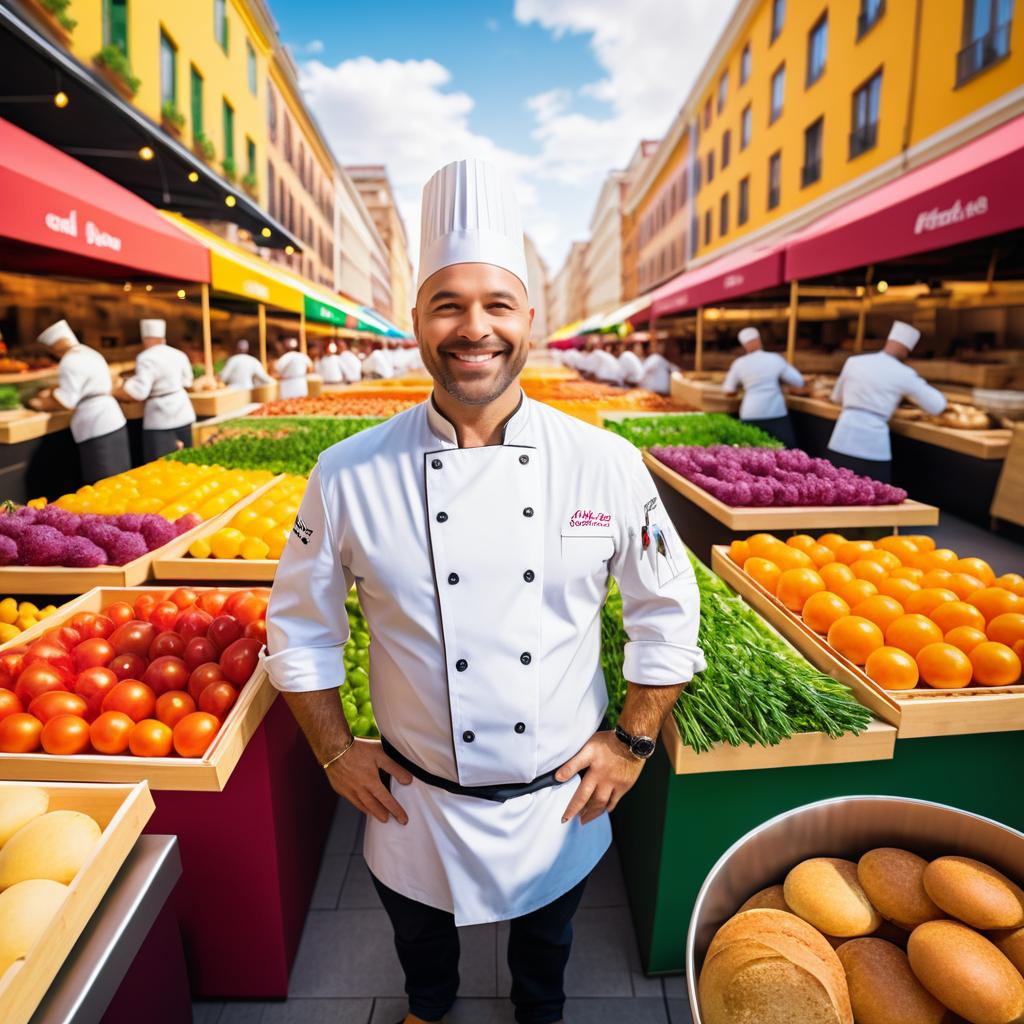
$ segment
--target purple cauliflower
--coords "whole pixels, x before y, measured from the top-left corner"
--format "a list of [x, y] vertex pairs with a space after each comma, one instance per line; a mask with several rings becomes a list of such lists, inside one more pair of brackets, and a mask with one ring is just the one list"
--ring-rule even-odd
[[174, 526], [178, 536], [194, 528], [203, 522], [202, 518], [196, 513], [189, 513], [180, 517], [174, 521]]
[[127, 513], [116, 516], [112, 524], [120, 529], [130, 532], [140, 532], [142, 524], [146, 518], [146, 514], [136, 513]]
[[88, 523], [81, 528], [81, 535], [87, 538], [105, 551], [107, 563], [115, 565], [122, 565], [136, 558], [141, 557], [149, 550], [142, 535], [121, 530], [114, 526], [104, 523]]
[[50, 505], [41, 509], [36, 524], [50, 526], [58, 530], [64, 535], [69, 537], [77, 535], [80, 525], [80, 518], [77, 514], [69, 512], [55, 505]]
[[64, 534], [52, 527], [31, 525], [26, 528], [18, 539], [17, 544], [19, 564], [27, 566], [52, 566], [61, 565], [66, 539]]
[[16, 564], [19, 556], [17, 543], [11, 537], [4, 535], [0, 535], [0, 566]]
[[140, 528], [140, 532], [148, 550], [153, 550], [173, 540], [178, 534], [175, 525], [163, 517], [155, 514], [147, 514]]
[[65, 545], [63, 563], [66, 567], [81, 568], [92, 568], [96, 566], [106, 564], [107, 558], [105, 551], [87, 538], [80, 536], [67, 538]]
[[15, 540], [23, 534], [30, 524], [26, 522], [15, 514], [10, 513], [0, 515], [0, 535], [6, 536]]

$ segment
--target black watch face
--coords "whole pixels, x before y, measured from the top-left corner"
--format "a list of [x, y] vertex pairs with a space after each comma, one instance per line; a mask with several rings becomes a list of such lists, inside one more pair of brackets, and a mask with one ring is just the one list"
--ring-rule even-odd
[[651, 756], [655, 750], [656, 744], [655, 740], [647, 737], [639, 737], [634, 739], [631, 745], [631, 751], [637, 756], [643, 758], [647, 758]]

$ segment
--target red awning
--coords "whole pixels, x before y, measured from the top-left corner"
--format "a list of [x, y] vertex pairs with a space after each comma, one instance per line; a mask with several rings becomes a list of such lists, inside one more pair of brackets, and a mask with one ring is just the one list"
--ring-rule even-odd
[[208, 251], [165, 220], [152, 205], [95, 171], [7, 121], [0, 118], [0, 266], [14, 272], [49, 273], [94, 278], [158, 278], [186, 282], [210, 282]]
[[652, 298], [652, 317], [657, 318], [669, 316], [712, 303], [738, 298], [759, 291], [783, 284], [783, 250], [780, 244], [766, 246], [747, 248], [720, 258], [691, 271], [685, 272], [656, 290]]
[[921, 166], [826, 215], [787, 241], [785, 265], [786, 280], [816, 277], [851, 268], [933, 250], [1024, 227], [1024, 203], [1019, 192], [1024, 175], [1024, 116], [1020, 116], [946, 155]]

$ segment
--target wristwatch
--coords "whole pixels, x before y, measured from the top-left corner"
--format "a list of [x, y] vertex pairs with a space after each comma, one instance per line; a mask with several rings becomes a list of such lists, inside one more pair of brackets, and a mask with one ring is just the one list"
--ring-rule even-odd
[[634, 736], [628, 732], [620, 725], [616, 725], [614, 732], [617, 739], [627, 746], [630, 752], [636, 757], [642, 760], [648, 759], [654, 752], [656, 748], [656, 739], [646, 736]]

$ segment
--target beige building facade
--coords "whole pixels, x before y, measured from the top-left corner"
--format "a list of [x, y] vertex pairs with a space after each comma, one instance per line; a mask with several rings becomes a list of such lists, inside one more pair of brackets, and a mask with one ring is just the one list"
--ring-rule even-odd
[[334, 274], [334, 290], [372, 309], [379, 305], [391, 310], [391, 277], [388, 251], [353, 181], [343, 167], [336, 168], [335, 194], [335, 234], [336, 244]]
[[601, 190], [590, 223], [591, 236], [584, 263], [585, 289], [584, 307], [586, 316], [609, 312], [622, 303], [622, 203], [627, 183], [627, 174], [623, 171], [612, 171], [607, 176]]
[[550, 285], [548, 268], [530, 236], [524, 234], [528, 278], [527, 285], [530, 303], [535, 311], [532, 333], [533, 340], [541, 340], [547, 337], [549, 326], [549, 295]]

